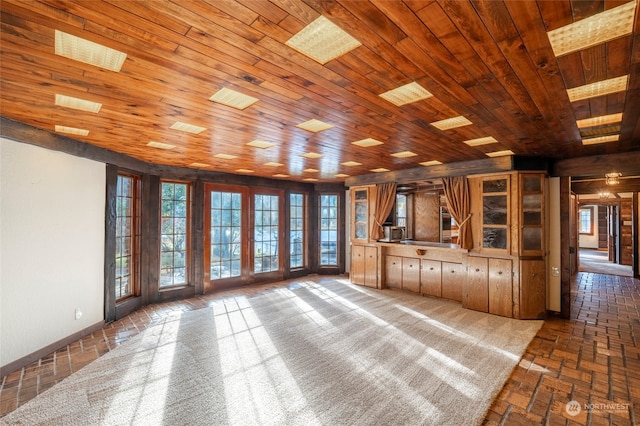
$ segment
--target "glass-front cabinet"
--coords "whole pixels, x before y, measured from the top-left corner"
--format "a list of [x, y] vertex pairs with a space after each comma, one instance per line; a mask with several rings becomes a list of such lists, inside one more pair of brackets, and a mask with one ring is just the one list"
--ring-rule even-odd
[[544, 249], [543, 229], [544, 213], [543, 209], [544, 205], [544, 176], [541, 174], [520, 174], [520, 229], [521, 233], [520, 238], [520, 254], [523, 256], [542, 256]]
[[354, 188], [352, 196], [352, 214], [353, 218], [352, 223], [353, 227], [352, 232], [352, 240], [368, 241], [369, 235], [369, 188]]
[[490, 251], [494, 250], [507, 252], [509, 248], [510, 235], [509, 228], [510, 222], [509, 218], [510, 212], [510, 176], [497, 176], [495, 177], [485, 178], [482, 182], [482, 247], [483, 251]]

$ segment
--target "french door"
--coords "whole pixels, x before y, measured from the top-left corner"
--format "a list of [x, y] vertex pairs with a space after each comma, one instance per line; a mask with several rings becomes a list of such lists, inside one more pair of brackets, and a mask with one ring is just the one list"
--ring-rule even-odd
[[206, 186], [205, 195], [205, 242], [204, 253], [205, 291], [217, 288], [230, 287], [265, 280], [279, 279], [283, 277], [283, 260], [282, 256], [284, 239], [283, 214], [283, 191], [211, 184]]

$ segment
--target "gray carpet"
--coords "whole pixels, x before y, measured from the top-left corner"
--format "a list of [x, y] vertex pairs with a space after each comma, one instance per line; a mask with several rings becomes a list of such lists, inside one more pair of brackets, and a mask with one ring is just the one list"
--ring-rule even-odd
[[388, 290], [371, 290], [340, 280], [315, 279], [290, 282], [257, 294], [228, 296], [215, 300], [211, 307], [174, 315], [97, 360], [3, 418], [0, 424], [93, 425], [225, 425], [474, 425], [479, 423], [543, 321], [519, 321], [467, 310], [456, 303]]

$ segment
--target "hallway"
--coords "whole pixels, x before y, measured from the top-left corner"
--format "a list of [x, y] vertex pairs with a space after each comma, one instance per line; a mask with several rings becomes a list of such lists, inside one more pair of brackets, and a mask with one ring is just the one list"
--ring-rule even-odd
[[609, 274], [618, 276], [633, 277], [632, 266], [628, 265], [621, 265], [609, 261], [607, 251], [591, 249], [579, 249], [579, 272], [585, 272], [601, 274]]

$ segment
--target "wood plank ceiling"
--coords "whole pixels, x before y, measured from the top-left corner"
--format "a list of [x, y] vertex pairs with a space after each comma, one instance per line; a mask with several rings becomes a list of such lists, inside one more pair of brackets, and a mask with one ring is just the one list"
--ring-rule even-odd
[[[87, 136], [71, 135], [75, 139], [154, 163], [302, 181], [334, 182], [380, 170], [402, 170], [435, 161], [446, 163], [486, 158], [488, 153], [510, 150], [517, 155], [562, 159], [592, 155], [636, 151], [640, 149], [640, 20], [636, 1], [632, 33], [557, 57], [552, 49], [547, 32], [628, 3], [628, 1], [435, 1], [209, 0], [205, 1], [47, 0], [39, 1], [1, 0], [1, 116], [55, 132], [56, 125], [88, 130]], [[362, 45], [323, 65], [288, 46], [286, 42], [321, 14], [357, 40]], [[56, 30], [123, 52], [127, 57], [118, 73], [55, 54], [54, 45]], [[625, 91], [571, 102], [566, 89], [628, 75]], [[382, 93], [415, 81], [434, 96], [398, 107], [378, 95]], [[243, 111], [211, 101], [210, 97], [224, 87], [259, 99]], [[101, 103], [99, 112], [86, 112], [55, 104], [56, 94]], [[622, 122], [579, 130], [577, 120], [622, 112]], [[440, 131], [432, 123], [462, 115], [472, 124]], [[330, 129], [314, 133], [295, 126], [313, 118], [332, 125]], [[178, 120], [207, 129], [195, 135], [169, 128]], [[583, 146], [582, 138], [616, 134], [619, 141]], [[496, 142], [472, 147], [463, 141], [492, 137]], [[364, 148], [351, 143], [370, 138], [384, 143]], [[246, 145], [257, 139], [274, 145], [265, 149]], [[173, 150], [147, 146], [150, 141], [173, 145]], [[407, 151], [411, 156], [392, 156]]]

